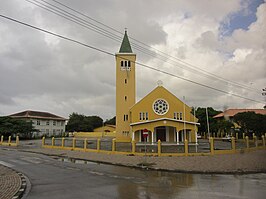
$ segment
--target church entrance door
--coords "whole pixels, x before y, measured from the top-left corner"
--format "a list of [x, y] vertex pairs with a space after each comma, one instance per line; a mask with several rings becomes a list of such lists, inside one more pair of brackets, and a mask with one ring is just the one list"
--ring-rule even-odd
[[167, 141], [166, 140], [166, 128], [164, 127], [157, 127], [156, 130], [157, 138], [157, 142], [159, 140], [163, 142]]

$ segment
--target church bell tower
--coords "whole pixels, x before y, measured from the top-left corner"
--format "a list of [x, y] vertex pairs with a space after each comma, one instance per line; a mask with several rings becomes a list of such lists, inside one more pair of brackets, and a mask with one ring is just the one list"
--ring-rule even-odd
[[135, 68], [136, 54], [133, 53], [131, 47], [127, 34], [126, 30], [124, 36], [119, 52], [115, 54], [116, 60], [116, 127], [117, 139], [122, 138], [130, 138], [130, 114], [129, 110], [135, 103], [136, 95], [135, 97], [136, 92], [135, 83]]

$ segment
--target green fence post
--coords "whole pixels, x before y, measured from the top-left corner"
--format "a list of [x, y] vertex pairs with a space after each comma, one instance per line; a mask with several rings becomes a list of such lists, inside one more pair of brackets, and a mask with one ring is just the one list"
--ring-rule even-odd
[[8, 144], [12, 143], [11, 142], [11, 136], [9, 136], [8, 139]]

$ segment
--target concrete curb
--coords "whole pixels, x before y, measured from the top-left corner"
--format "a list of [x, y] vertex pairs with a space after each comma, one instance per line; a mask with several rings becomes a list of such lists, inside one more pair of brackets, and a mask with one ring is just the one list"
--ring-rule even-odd
[[22, 173], [18, 172], [13, 169], [11, 170], [13, 170], [20, 176], [21, 182], [21, 186], [19, 190], [12, 198], [13, 199], [21, 199], [27, 187], [27, 185], [25, 177]]
[[[17, 192], [14, 192], [12, 197], [10, 198], [13, 199], [21, 199], [26, 189], [27, 185], [25, 177], [23, 174], [8, 166], [0, 164], [1, 166], [6, 168], [12, 171], [17, 175], [19, 176], [20, 182], [20, 186]], [[13, 178], [12, 183], [13, 184], [15, 183]]]

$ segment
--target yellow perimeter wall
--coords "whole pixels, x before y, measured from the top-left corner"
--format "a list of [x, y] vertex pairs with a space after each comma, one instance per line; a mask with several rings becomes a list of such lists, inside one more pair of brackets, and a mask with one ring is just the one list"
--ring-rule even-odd
[[116, 132], [75, 132], [74, 135], [75, 138], [93, 138], [108, 137], [116, 137]]

